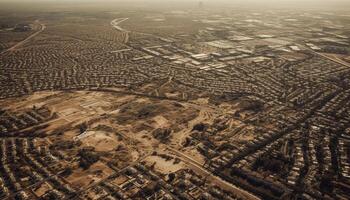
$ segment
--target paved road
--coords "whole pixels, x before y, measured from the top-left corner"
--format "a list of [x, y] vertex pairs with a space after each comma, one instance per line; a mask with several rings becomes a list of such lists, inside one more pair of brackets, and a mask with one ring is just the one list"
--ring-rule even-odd
[[116, 18], [118, 19], [113, 19], [115, 20], [111, 21], [111, 25], [118, 30], [124, 32], [128, 32], [128, 31], [120, 27], [119, 24], [129, 19], [130, 18]]
[[102, 179], [91, 184], [85, 188], [81, 188], [73, 197], [64, 198], [64, 200], [68, 199], [72, 200], [75, 199], [79, 199], [80, 195], [90, 189], [106, 181], [111, 177], [130, 167], [134, 166], [142, 161], [147, 157], [151, 155], [151, 153], [150, 153], [141, 157], [135, 161], [129, 164], [118, 171], [113, 172], [113, 173], [106, 177]]
[[130, 18], [116, 18], [118, 19], [113, 19], [115, 20], [111, 21], [111, 25], [116, 29], [124, 34], [123, 37], [124, 35], [124, 43], [128, 43], [129, 39], [129, 32], [131, 31], [126, 30], [119, 26], [119, 24], [129, 19]]
[[350, 67], [350, 63], [348, 63], [334, 56], [329, 55], [321, 53], [320, 53], [313, 51], [315, 53], [318, 55], [319, 55], [327, 59], [337, 63], [345, 66]]
[[[125, 29], [119, 26], [119, 24], [129, 19], [130, 18], [117, 18], [111, 21], [111, 25], [118, 30], [124, 33], [125, 35], [124, 43], [127, 43], [129, 40], [129, 34], [131, 31]], [[151, 36], [159, 39], [162, 38], [158, 36], [153, 34], [140, 32], [136, 31], [132, 31], [132, 33], [146, 36]]]
[[179, 158], [193, 169], [198, 172], [205, 175], [207, 179], [208, 180], [209, 180], [213, 183], [221, 188], [229, 191], [244, 199], [251, 200], [257, 200], [261, 199], [248, 192], [229, 183], [214, 175], [210, 172], [203, 168], [201, 164], [192, 158], [181, 152], [171, 147], [167, 146], [166, 149], [170, 151], [179, 157]]
[[342, 65], [345, 66], [350, 67], [350, 63], [348, 63], [338, 58], [332, 57], [328, 55], [314, 51], [314, 50], [306, 46], [301, 44], [297, 44], [297, 45], [307, 48], [307, 50], [311, 51], [311, 52], [327, 59]]

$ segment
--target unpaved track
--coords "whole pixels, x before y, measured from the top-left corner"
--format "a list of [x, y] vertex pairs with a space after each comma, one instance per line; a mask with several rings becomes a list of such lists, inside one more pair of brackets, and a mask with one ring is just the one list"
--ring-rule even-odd
[[[6, 50], [0, 53], [3, 54], [7, 52], [12, 51], [29, 41], [33, 38], [35, 37], [46, 29], [46, 26], [43, 24], [38, 24], [41, 26], [40, 30], [39, 30], [28, 37], [22, 41], [19, 42], [13, 46]], [[38, 23], [38, 21], [35, 22]]]

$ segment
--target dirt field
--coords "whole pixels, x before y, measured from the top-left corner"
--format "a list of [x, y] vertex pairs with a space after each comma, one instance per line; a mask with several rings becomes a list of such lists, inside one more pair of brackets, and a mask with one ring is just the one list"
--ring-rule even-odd
[[[183, 145], [188, 139], [193, 137], [193, 130], [196, 125], [201, 124], [208, 126], [214, 126], [228, 115], [241, 112], [237, 120], [233, 118], [225, 123], [233, 129], [242, 127], [245, 131], [234, 137], [238, 141], [251, 139], [254, 127], [245, 125], [241, 120], [252, 115], [247, 111], [241, 111], [240, 104], [236, 102], [227, 102], [216, 105], [212, 104], [208, 98], [201, 98], [190, 101], [163, 100], [136, 95], [123, 94], [116, 92], [102, 92], [79, 91], [75, 92], [40, 92], [22, 98], [14, 103], [11, 99], [0, 101], [0, 107], [15, 113], [20, 113], [29, 109], [45, 107], [56, 117], [44, 122], [47, 126], [43, 128], [47, 138], [34, 141], [36, 146], [48, 146], [54, 150], [58, 156], [63, 156], [66, 160], [60, 162], [61, 168], [69, 171], [64, 178], [73, 188], [78, 189], [87, 188], [91, 185], [105, 179], [113, 174], [115, 170], [122, 169], [132, 164], [142, 161], [158, 173], [166, 175], [189, 167], [187, 161], [203, 166], [208, 159], [198, 150], [198, 142], [188, 146]], [[34, 191], [40, 197], [50, 189], [50, 184], [43, 184]], [[181, 154], [176, 155], [167, 148], [172, 148], [184, 154], [186, 162], [181, 160]], [[113, 180], [117, 186], [124, 183], [123, 176]], [[226, 137], [227, 131], [217, 132], [217, 137]], [[93, 191], [88, 190], [89, 196], [96, 196]], [[221, 144], [221, 140], [214, 140], [214, 144]]]
[[94, 164], [87, 170], [84, 170], [79, 168], [75, 170], [74, 171], [67, 179], [67, 181], [77, 188], [84, 188], [91, 184], [99, 181], [111, 175], [113, 171], [104, 164], [102, 162], [98, 162]]
[[159, 172], [165, 174], [167, 174], [175, 172], [185, 167], [186, 166], [182, 163], [177, 163], [176, 164], [175, 159], [167, 160], [159, 156], [150, 156], [145, 159], [145, 160], [148, 164], [149, 165], [154, 165], [154, 169]]

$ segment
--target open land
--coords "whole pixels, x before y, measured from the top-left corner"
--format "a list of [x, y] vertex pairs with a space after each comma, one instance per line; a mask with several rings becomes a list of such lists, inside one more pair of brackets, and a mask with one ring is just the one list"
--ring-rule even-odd
[[282, 10], [264, 11], [260, 10], [210, 9], [201, 5], [190, 9], [161, 11], [156, 9], [140, 12], [130, 9], [92, 11], [88, 10], [60, 11], [30, 11], [11, 17], [0, 16], [0, 197], [4, 199], [182, 199], [350, 199], [350, 16], [344, 11], [333, 12]]

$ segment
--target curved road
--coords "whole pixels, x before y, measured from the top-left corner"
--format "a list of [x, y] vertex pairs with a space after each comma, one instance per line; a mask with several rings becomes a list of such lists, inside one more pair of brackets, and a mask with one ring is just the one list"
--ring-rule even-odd
[[130, 18], [117, 18], [111, 21], [111, 25], [118, 30], [124, 32], [130, 32], [120, 27], [119, 24], [129, 19]]
[[118, 18], [113, 20], [112, 19], [111, 24], [112, 26], [119, 31], [125, 34], [124, 43], [127, 43], [129, 40], [129, 31], [126, 30], [119, 26], [119, 24], [129, 19], [130, 18]]

